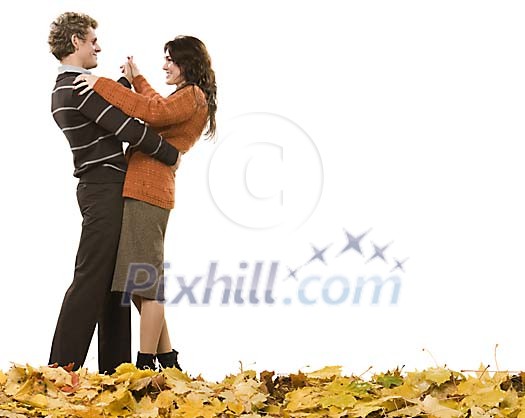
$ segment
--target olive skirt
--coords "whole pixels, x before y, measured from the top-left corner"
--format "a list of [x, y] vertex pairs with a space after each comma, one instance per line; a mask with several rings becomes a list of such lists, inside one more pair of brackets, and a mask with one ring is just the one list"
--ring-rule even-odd
[[124, 202], [122, 225], [115, 269], [111, 290], [154, 300], [164, 301], [164, 238], [170, 210], [158, 207], [145, 202], [125, 197]]

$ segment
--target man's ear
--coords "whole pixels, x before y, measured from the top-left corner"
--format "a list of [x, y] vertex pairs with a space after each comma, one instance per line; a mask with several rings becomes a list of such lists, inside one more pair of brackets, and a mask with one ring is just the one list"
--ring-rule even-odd
[[71, 42], [75, 49], [75, 51], [79, 49], [79, 37], [75, 34], [74, 33], [71, 37]]

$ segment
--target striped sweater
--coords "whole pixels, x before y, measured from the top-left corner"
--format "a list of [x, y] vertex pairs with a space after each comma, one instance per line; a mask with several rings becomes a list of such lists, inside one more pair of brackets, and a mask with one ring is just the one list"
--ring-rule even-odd
[[52, 93], [51, 110], [54, 119], [68, 140], [73, 154], [73, 160], [75, 169], [73, 175], [82, 181], [98, 183], [111, 182], [122, 182], [127, 168], [127, 162], [123, 152], [122, 142], [129, 142], [131, 147], [141, 151], [167, 165], [174, 165], [178, 157], [178, 151], [166, 141], [143, 123], [125, 114], [120, 110], [110, 104], [94, 91], [90, 91], [84, 95], [79, 95], [78, 90], [74, 90], [73, 81], [79, 73], [73, 72], [66, 72], [58, 75], [55, 87]]

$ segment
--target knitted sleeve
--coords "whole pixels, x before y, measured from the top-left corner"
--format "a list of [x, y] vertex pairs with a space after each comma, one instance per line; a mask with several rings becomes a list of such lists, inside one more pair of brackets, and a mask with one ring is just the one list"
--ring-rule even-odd
[[116, 82], [108, 78], [100, 77], [94, 85], [94, 90], [110, 103], [117, 107], [130, 116], [138, 118], [144, 121], [154, 127], [163, 127], [179, 123], [191, 118], [199, 106], [205, 105], [204, 93], [197, 87], [193, 86], [188, 86], [177, 91], [166, 98], [148, 91], [149, 97], [130, 90]]
[[150, 98], [163, 98], [149, 83], [143, 75], [139, 75], [135, 77], [134, 76], [132, 84], [136, 92]]
[[[129, 142], [131, 147], [136, 148], [168, 165], [172, 165], [177, 161], [179, 153], [177, 149], [172, 146], [152, 130], [142, 123], [125, 114], [120, 110], [109, 103], [94, 91], [89, 92], [85, 97], [79, 95], [77, 91], [71, 93], [71, 103], [76, 105], [76, 110], [80, 111], [89, 121], [85, 123], [74, 127], [68, 128], [75, 130], [88, 125], [94, 123], [111, 132], [122, 142]], [[126, 90], [129, 90], [120, 84], [115, 82], [115, 84]]]

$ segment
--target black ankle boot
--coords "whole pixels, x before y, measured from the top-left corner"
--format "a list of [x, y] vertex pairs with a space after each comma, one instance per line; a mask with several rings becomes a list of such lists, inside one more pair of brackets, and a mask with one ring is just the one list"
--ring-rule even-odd
[[172, 367], [174, 367], [181, 371], [182, 371], [177, 359], [178, 353], [178, 352], [172, 349], [172, 351], [170, 352], [158, 354], [156, 356], [159, 362], [162, 369]]
[[155, 370], [156, 366], [155, 365], [155, 356], [154, 354], [138, 352], [137, 356], [136, 367], [139, 369], [148, 369]]

